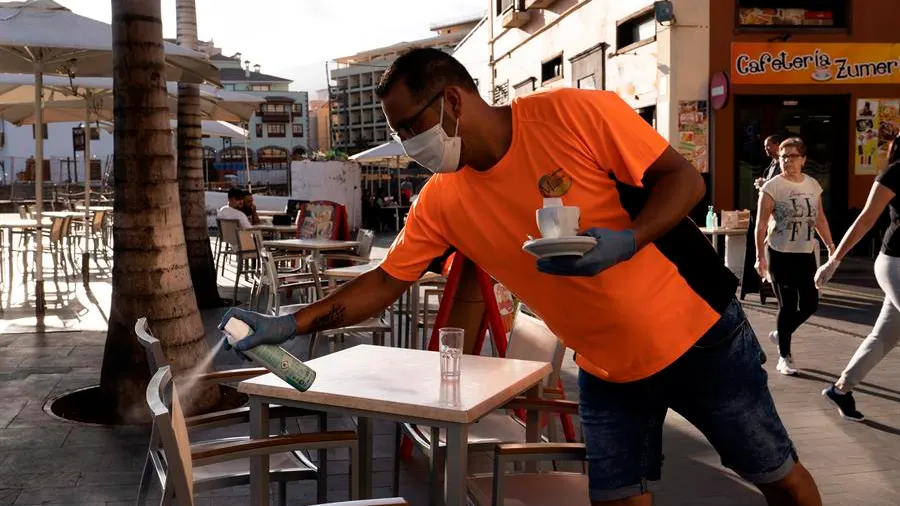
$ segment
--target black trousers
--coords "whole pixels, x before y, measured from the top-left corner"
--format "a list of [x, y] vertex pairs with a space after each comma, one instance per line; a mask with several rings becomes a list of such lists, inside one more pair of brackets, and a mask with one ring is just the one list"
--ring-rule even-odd
[[779, 343], [779, 353], [782, 358], [791, 355], [791, 344], [792, 334], [817, 310], [819, 296], [814, 280], [816, 269], [815, 253], [784, 253], [768, 248], [768, 262], [774, 291], [779, 303], [779, 309], [777, 317], [777, 327]]

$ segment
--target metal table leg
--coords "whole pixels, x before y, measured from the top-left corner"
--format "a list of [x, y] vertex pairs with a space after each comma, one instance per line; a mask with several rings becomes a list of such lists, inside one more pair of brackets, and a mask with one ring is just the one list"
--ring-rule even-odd
[[460, 424], [447, 427], [447, 441], [445, 453], [445, 506], [465, 506], [467, 498], [467, 487], [466, 483], [467, 471], [468, 425]]
[[[269, 489], [270, 479], [269, 456], [265, 455], [250, 457], [251, 506], [270, 506]], [[250, 400], [250, 437], [254, 439], [266, 439], [269, 434], [269, 404], [251, 395]]]
[[359, 476], [359, 493], [362, 499], [368, 499], [372, 497], [372, 469], [373, 447], [373, 424], [370, 418], [359, 417], [357, 429], [358, 440]]

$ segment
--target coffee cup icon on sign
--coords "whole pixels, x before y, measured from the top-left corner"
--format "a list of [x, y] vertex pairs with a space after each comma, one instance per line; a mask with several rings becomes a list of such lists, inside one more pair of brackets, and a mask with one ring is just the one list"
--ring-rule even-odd
[[833, 78], [833, 74], [831, 69], [831, 65], [817, 65], [815, 72], [811, 76], [813, 80], [821, 82], [827, 81]]

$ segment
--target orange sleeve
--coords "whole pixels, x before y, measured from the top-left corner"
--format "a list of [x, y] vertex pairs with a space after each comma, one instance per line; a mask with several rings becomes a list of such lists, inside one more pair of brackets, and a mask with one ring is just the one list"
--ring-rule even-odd
[[573, 90], [569, 96], [573, 107], [569, 108], [571, 125], [579, 135], [602, 169], [614, 174], [617, 180], [629, 185], [642, 187], [641, 181], [646, 170], [658, 159], [669, 146], [668, 142], [649, 124], [615, 93], [608, 91]]
[[432, 176], [431, 180], [427, 183], [411, 207], [405, 225], [396, 238], [379, 266], [390, 276], [403, 281], [413, 282], [419, 279], [433, 260], [442, 256], [451, 248], [441, 231], [442, 215], [443, 211], [440, 200], [439, 190], [432, 189], [438, 176]]

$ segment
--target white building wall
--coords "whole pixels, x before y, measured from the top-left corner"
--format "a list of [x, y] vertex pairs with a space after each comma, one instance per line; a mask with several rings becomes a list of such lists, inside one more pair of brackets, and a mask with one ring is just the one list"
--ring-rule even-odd
[[[670, 141], [678, 137], [678, 101], [706, 100], [709, 76], [709, 0], [674, 0], [676, 23], [671, 26], [656, 24], [656, 41], [617, 54], [617, 22], [653, 5], [653, 0], [557, 0], [547, 9], [529, 10], [530, 19], [522, 28], [502, 28], [502, 16], [496, 13], [496, 0], [488, 0], [493, 31], [493, 52], [495, 64], [494, 86], [508, 83], [510, 100], [517, 95], [514, 86], [534, 77], [534, 89], [578, 86], [571, 58], [603, 43], [607, 44], [605, 59], [605, 81], [596, 76], [595, 86], [616, 92], [635, 109], [656, 105], [656, 129]], [[563, 57], [563, 78], [541, 86], [541, 63], [561, 53]], [[464, 47], [468, 59], [475, 59], [476, 47]], [[531, 90], [526, 86], [518, 94], [527, 94]], [[486, 54], [491, 55], [489, 39]]]
[[481, 96], [490, 103], [491, 97], [491, 73], [489, 45], [490, 39], [490, 21], [486, 19], [477, 25], [460, 43], [453, 52], [453, 56], [463, 64], [476, 81]]
[[[44, 158], [51, 161], [51, 181], [60, 183], [68, 180], [68, 171], [65, 164], [62, 160], [76, 158], [73, 170], [77, 170], [77, 181], [84, 181], [84, 172], [83, 153], [73, 154], [72, 135], [72, 128], [80, 124], [76, 122], [46, 124], [48, 136], [44, 143]], [[27, 159], [34, 155], [35, 141], [33, 137], [31, 124], [18, 127], [4, 121], [1, 129], [5, 134], [5, 144], [0, 150], [0, 163], [3, 167], [0, 171], [0, 181], [15, 181], [15, 173], [25, 171]], [[113, 135], [101, 128], [99, 140], [92, 141], [91, 146], [92, 159], [100, 159], [104, 168], [107, 158], [113, 154]]]

